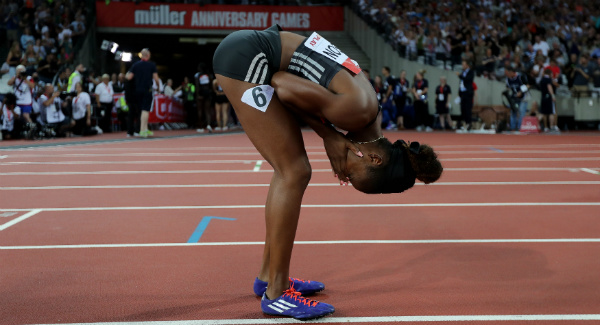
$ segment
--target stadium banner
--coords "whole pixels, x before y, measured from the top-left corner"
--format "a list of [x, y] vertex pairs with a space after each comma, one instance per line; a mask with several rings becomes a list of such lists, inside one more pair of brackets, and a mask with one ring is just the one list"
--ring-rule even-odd
[[342, 31], [344, 27], [344, 16], [343, 7], [339, 6], [273, 6], [251, 5], [208, 5], [200, 6], [196, 4], [167, 4], [142, 2], [137, 5], [133, 2], [116, 2], [96, 1], [97, 27], [131, 28], [176, 29], [196, 30], [201, 29], [220, 30], [224, 29], [229, 30], [249, 29], [260, 30], [265, 29], [275, 24], [279, 24], [284, 30], [307, 31]]
[[[152, 110], [149, 115], [149, 123], [181, 123], [185, 122], [186, 113], [180, 98], [170, 97], [160, 94], [153, 96]], [[118, 112], [120, 108], [120, 100], [124, 95], [124, 93], [115, 93], [113, 96], [113, 101], [114, 103], [112, 111], [112, 117], [113, 123], [118, 123]]]

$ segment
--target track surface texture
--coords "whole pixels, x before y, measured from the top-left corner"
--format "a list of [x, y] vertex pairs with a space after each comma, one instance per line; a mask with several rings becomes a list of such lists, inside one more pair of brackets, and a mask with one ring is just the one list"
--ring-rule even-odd
[[[325, 282], [326, 290], [312, 297], [336, 306], [335, 314], [313, 322], [335, 324], [600, 324], [600, 134], [592, 132], [557, 135], [491, 135], [440, 133], [390, 132], [385, 134], [392, 142], [399, 138], [433, 145], [445, 169], [440, 181], [430, 186], [419, 183], [403, 194], [367, 195], [335, 182], [321, 140], [308, 129], [303, 134], [314, 174], [305, 195], [291, 266], [292, 276]], [[252, 284], [259, 268], [264, 238], [264, 204], [272, 171], [243, 133], [196, 135], [180, 132], [157, 132], [157, 138], [124, 140], [114, 134], [88, 139], [67, 139], [44, 142], [0, 142], [0, 325], [26, 324], [183, 325], [211, 324], [290, 324], [297, 320], [266, 316], [260, 310], [260, 299], [253, 295]]]

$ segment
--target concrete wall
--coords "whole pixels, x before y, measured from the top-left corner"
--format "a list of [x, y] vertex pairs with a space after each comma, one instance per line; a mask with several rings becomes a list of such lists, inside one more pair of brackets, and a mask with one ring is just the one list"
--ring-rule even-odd
[[[370, 57], [372, 76], [379, 74], [382, 66], [390, 66], [393, 75], [398, 76], [401, 70], [406, 70], [408, 79], [412, 81], [414, 74], [419, 70], [423, 69], [427, 70], [425, 77], [429, 82], [430, 88], [438, 86], [441, 75], [445, 76], [453, 92], [451, 114], [460, 115], [460, 106], [453, 103], [458, 94], [459, 80], [455, 71], [445, 70], [436, 67], [425, 65], [399, 57], [398, 53], [394, 51], [390, 45], [385, 43], [383, 39], [359, 17], [354, 14], [351, 9], [345, 8], [345, 31], [352, 36], [365, 53]], [[574, 116], [577, 121], [600, 121], [600, 99], [593, 99], [590, 107], [590, 99], [584, 98], [579, 100], [571, 98], [557, 98], [557, 113], [561, 116]], [[476, 77], [475, 82], [478, 87], [476, 105], [502, 105], [502, 93], [506, 88], [504, 82], [494, 81]], [[539, 101], [541, 95], [540, 91], [531, 91], [532, 100]], [[434, 101], [430, 99], [429, 108], [431, 113], [435, 112]]]

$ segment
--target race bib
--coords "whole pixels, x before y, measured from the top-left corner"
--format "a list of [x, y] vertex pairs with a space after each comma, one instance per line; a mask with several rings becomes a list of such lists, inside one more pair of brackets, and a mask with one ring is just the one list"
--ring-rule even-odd
[[308, 37], [304, 44], [305, 46], [329, 59], [343, 66], [355, 74], [358, 74], [361, 70], [357, 63], [342, 52], [336, 47], [314, 31], [310, 37]]
[[520, 87], [520, 91], [524, 93], [527, 92], [528, 89], [526, 85], [521, 85]]
[[269, 85], [260, 85], [249, 89], [245, 91], [242, 97], [242, 102], [247, 104], [256, 109], [265, 113], [267, 109], [274, 93], [274, 88]]
[[439, 102], [440, 101], [444, 101], [444, 94], [439, 94], [438, 97]]

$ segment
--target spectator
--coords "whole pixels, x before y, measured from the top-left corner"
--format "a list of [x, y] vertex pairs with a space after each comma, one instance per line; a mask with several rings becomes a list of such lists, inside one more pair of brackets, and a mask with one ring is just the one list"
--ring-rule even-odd
[[26, 48], [30, 45], [35, 45], [35, 39], [33, 35], [32, 36], [30, 27], [26, 27], [24, 30], [24, 32], [20, 39], [20, 43], [22, 48]]
[[10, 13], [4, 21], [6, 27], [7, 41], [10, 43], [15, 41], [19, 41], [18, 37], [19, 29], [19, 21], [16, 9], [11, 9]]
[[117, 77], [117, 79], [116, 83], [112, 83], [112, 86], [115, 92], [118, 93], [123, 92], [125, 87], [125, 74], [121, 73], [119, 73]]
[[182, 98], [184, 106], [186, 113], [186, 117], [188, 128], [195, 129], [197, 124], [198, 112], [195, 106], [195, 96], [196, 92], [195, 85], [189, 82], [189, 77], [185, 76], [182, 85], [175, 90], [175, 92], [182, 90]]
[[588, 59], [586, 55], [582, 55], [579, 59], [579, 64], [575, 66], [571, 74], [573, 81], [573, 85], [572, 89], [577, 97], [589, 97], [589, 82], [591, 78], [590, 76], [592, 69], [591, 63], [589, 65]]
[[374, 87], [374, 80], [371, 78], [369, 69], [362, 69], [362, 70], [365, 75], [365, 76], [372, 86]]
[[103, 81], [97, 85], [95, 90], [95, 94], [99, 117], [98, 115], [98, 125], [103, 132], [111, 132], [112, 109], [114, 104], [113, 95], [114, 97], [114, 91], [112, 87], [109, 83], [110, 78], [108, 74], [104, 74], [101, 79]]
[[491, 47], [486, 49], [486, 54], [483, 60], [482, 59], [483, 69], [483, 73], [484, 77], [491, 79], [495, 79], [495, 74], [494, 74], [497, 58], [493, 55]]
[[593, 67], [591, 74], [592, 74], [593, 86], [593, 90], [596, 94], [597, 97], [600, 97], [600, 55], [595, 58], [596, 61]]
[[33, 49], [33, 45], [32, 44], [28, 44], [26, 51], [23, 58], [22, 63], [26, 68], [26, 73], [27, 75], [31, 75], [35, 72], [36, 72], [38, 64], [38, 57]]
[[542, 123], [544, 126], [544, 132], [547, 132], [551, 130], [560, 132], [556, 124], [555, 113], [556, 115], [555, 104], [555, 88], [552, 79], [552, 70], [548, 69], [544, 69], [543, 76], [540, 82], [541, 96], [541, 103], [540, 112], [542, 115]]
[[385, 92], [382, 97], [382, 116], [383, 114], [382, 122], [386, 127], [386, 129], [390, 130], [396, 127], [395, 121], [396, 113], [396, 107], [394, 103], [392, 95], [394, 87], [396, 82], [396, 78], [390, 74], [390, 68], [386, 66], [382, 68], [383, 81]]
[[23, 53], [21, 52], [21, 48], [18, 42], [14, 41], [10, 49], [7, 57], [6, 62], [9, 66], [9, 73], [10, 77], [14, 77], [16, 74], [16, 67], [21, 64]]
[[474, 88], [473, 90], [474, 71], [471, 69], [470, 62], [466, 61], [462, 61], [462, 72], [456, 72], [460, 80], [459, 92], [461, 109], [461, 119], [464, 123], [461, 128], [462, 130], [469, 131], [471, 130], [471, 124], [472, 112], [474, 101]]
[[428, 80], [424, 78], [425, 70], [419, 70], [415, 75], [412, 89], [414, 109], [415, 113], [416, 131], [423, 131], [430, 132], [433, 130], [430, 126], [430, 117], [428, 109], [427, 101], [428, 95]]
[[133, 64], [125, 78], [129, 80], [134, 79], [135, 81], [136, 103], [141, 111], [140, 126], [140, 131], [139, 136], [144, 137], [152, 136], [153, 132], [148, 129], [148, 123], [149, 113], [152, 103], [152, 82], [154, 81], [158, 86], [161, 83], [159, 79], [155, 63], [150, 61], [151, 55], [150, 51], [146, 48], [141, 51], [141, 60]]
[[537, 51], [541, 51], [541, 54], [546, 57], [547, 56], [550, 49], [550, 47], [546, 41], [542, 40], [541, 35], [536, 35], [535, 38], [535, 43], [533, 46], [533, 50], [537, 52]]
[[518, 73], [511, 67], [505, 69], [506, 78], [506, 85], [510, 93], [511, 113], [510, 126], [512, 130], [516, 131], [520, 130], [521, 123], [527, 112], [529, 95], [528, 82], [526, 76]]
[[26, 70], [23, 65], [19, 65], [16, 69], [16, 76], [11, 78], [8, 82], [8, 86], [13, 86], [13, 93], [16, 95], [17, 99], [16, 103], [19, 107], [23, 117], [27, 123], [27, 128], [31, 129], [34, 125], [30, 116], [32, 109], [33, 98], [32, 95], [32, 91], [35, 87], [32, 77], [26, 75]]
[[168, 79], [164, 88], [164, 92], [163, 92], [165, 96], [169, 97], [173, 97], [174, 91], [172, 87], [173, 85], [173, 81], [172, 79]]
[[198, 117], [197, 122], [199, 127], [196, 131], [203, 133], [206, 127], [207, 131], [212, 133], [212, 115], [210, 106], [212, 89], [212, 84], [210, 80], [210, 76], [208, 75], [206, 66], [203, 62], [198, 65], [198, 72], [194, 75], [197, 94], [196, 100], [196, 104]]
[[21, 114], [20, 109], [16, 104], [17, 99], [15, 95], [9, 93], [4, 97], [0, 111], [0, 115], [1, 121], [0, 129], [1, 133], [0, 140], [5, 139], [14, 139], [19, 138], [20, 134], [21, 126], [19, 115]]
[[54, 130], [57, 135], [63, 135], [68, 132], [75, 125], [75, 121], [65, 116], [63, 110], [67, 107], [67, 103], [62, 101], [60, 97], [60, 92], [54, 90], [53, 85], [46, 85], [44, 94], [39, 98], [41, 113], [45, 115], [48, 127]]
[[224, 131], [228, 130], [229, 102], [223, 90], [215, 78], [213, 81], [213, 89], [215, 92], [215, 107], [217, 127], [214, 129], [217, 131], [223, 130]]
[[77, 83], [75, 88], [77, 94], [72, 100], [72, 115], [74, 122], [73, 133], [77, 135], [94, 135], [102, 132], [102, 130], [97, 127], [94, 129], [91, 128], [91, 99], [88, 93], [83, 91], [83, 86], [81, 83]]
[[401, 130], [404, 129], [404, 110], [408, 97], [410, 87], [410, 83], [406, 78], [406, 71], [402, 70], [400, 74], [400, 78], [395, 82], [395, 86], [393, 92], [394, 99], [396, 107], [397, 116], [396, 120], [397, 128]]
[[436, 112], [439, 116], [439, 120], [441, 129], [444, 130], [447, 121], [448, 128], [453, 129], [452, 121], [449, 112], [449, 99], [451, 95], [451, 88], [447, 84], [446, 77], [442, 76], [440, 79], [440, 86], [436, 87]]
[[373, 86], [378, 100], [380, 105], [381, 105], [387, 91], [383, 82], [383, 80], [381, 76], [377, 75], [375, 77]]

